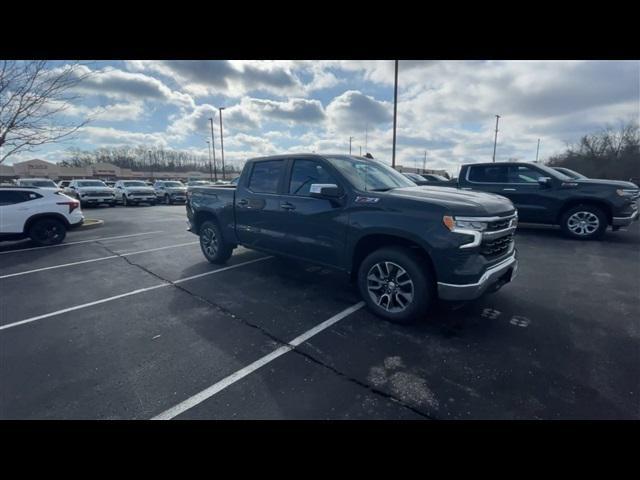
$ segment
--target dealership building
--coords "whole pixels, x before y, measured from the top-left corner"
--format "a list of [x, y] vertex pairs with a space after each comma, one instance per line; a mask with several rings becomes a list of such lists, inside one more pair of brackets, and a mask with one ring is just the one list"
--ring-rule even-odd
[[85, 167], [68, 167], [38, 159], [34, 159], [9, 165], [0, 165], [0, 181], [8, 181], [19, 178], [48, 178], [55, 181], [88, 178], [92, 178], [104, 180], [134, 179], [153, 180], [151, 179], [184, 180], [209, 179], [209, 174], [201, 172], [174, 172], [152, 171], [134, 171], [107, 163], [98, 163]]

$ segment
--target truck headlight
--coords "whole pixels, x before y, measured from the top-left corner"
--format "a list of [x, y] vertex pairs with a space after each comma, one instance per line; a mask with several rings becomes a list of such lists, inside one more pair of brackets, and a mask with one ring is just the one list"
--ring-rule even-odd
[[639, 191], [634, 189], [617, 189], [616, 192], [619, 196], [628, 197], [632, 197], [636, 195], [638, 195]]
[[461, 220], [451, 216], [443, 216], [443, 223], [451, 232], [466, 235], [471, 237], [470, 241], [460, 246], [460, 248], [470, 248], [478, 246], [482, 241], [483, 232], [487, 227], [487, 222], [478, 221], [467, 219]]
[[487, 228], [488, 224], [487, 222], [468, 220], [461, 220], [454, 217], [448, 216], [443, 216], [443, 222], [448, 229], [453, 232], [457, 230], [470, 230], [480, 232], [484, 232]]

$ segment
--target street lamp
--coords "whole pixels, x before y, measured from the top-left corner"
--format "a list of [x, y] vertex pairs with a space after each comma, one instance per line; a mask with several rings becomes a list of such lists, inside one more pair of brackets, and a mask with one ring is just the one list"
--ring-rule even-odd
[[213, 122], [213, 118], [211, 117], [208, 119], [210, 120], [211, 132], [211, 144], [213, 156], [213, 168], [215, 180], [217, 181], [217, 170], [215, 154], [215, 144], [214, 139]]
[[209, 161], [210, 179], [212, 182], [213, 178], [212, 168], [211, 155], [211, 143], [208, 139], [207, 141], [208, 147], [208, 152], [209, 158], [208, 156]]
[[496, 125], [495, 132], [494, 145], [493, 158], [493, 162], [495, 162], [495, 158], [497, 142], [498, 126], [500, 115], [495, 115], [496, 117]]
[[223, 181], [225, 178], [225, 172], [224, 155], [223, 136], [222, 115], [222, 111], [226, 108], [224, 107], [218, 107], [219, 111], [220, 131], [221, 151], [222, 161], [222, 171]]

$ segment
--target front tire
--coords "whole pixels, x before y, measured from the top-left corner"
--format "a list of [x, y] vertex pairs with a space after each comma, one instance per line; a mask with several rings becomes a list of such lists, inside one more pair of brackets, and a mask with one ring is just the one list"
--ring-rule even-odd
[[562, 216], [560, 226], [565, 235], [572, 239], [587, 240], [600, 239], [605, 234], [608, 223], [606, 215], [602, 209], [598, 207], [590, 205], [578, 205], [564, 212]]
[[39, 220], [37, 220], [30, 226], [28, 234], [32, 241], [38, 245], [42, 246], [46, 246], [58, 244], [62, 242], [66, 235], [66, 227], [61, 221], [51, 218], [46, 218]]
[[392, 322], [402, 324], [409, 324], [425, 316], [435, 296], [433, 292], [433, 280], [420, 257], [409, 248], [401, 247], [384, 247], [369, 254], [360, 265], [358, 272], [358, 285], [361, 295], [367, 306], [373, 313]]
[[129, 202], [128, 202], [126, 194], [123, 194], [122, 197], [122, 203], [124, 207], [125, 207], [129, 206]]
[[219, 227], [214, 221], [204, 221], [201, 226], [199, 232], [200, 243], [201, 249], [205, 257], [210, 263], [217, 264], [224, 264], [231, 256], [234, 248], [226, 242], [223, 237]]

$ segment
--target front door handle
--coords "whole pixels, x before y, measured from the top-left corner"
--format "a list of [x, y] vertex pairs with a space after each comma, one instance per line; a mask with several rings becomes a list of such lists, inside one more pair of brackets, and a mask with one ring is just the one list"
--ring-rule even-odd
[[516, 189], [514, 188], [503, 188], [503, 191], [516, 191]]
[[238, 201], [238, 205], [242, 207], [244, 207], [248, 205], [249, 201], [245, 199], [241, 199]]
[[280, 205], [280, 206], [282, 209], [292, 211], [290, 210], [295, 210], [296, 207], [292, 204], [288, 202], [285, 202]]

